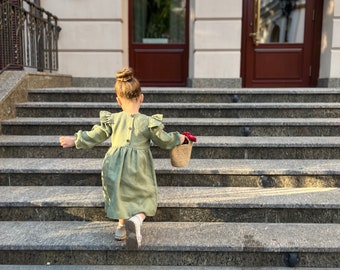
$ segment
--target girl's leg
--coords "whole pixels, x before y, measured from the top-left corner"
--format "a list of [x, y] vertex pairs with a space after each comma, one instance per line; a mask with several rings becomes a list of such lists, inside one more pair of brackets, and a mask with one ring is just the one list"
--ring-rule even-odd
[[135, 216], [139, 216], [143, 222], [145, 220], [146, 216], [144, 213], [140, 213]]
[[127, 235], [126, 242], [126, 248], [131, 250], [135, 250], [139, 248], [141, 245], [142, 238], [141, 231], [141, 227], [143, 222], [146, 217], [147, 216], [143, 213], [139, 213], [134, 216], [125, 222], [126, 231]]
[[118, 225], [115, 232], [115, 239], [119, 241], [126, 239], [126, 233], [125, 224], [125, 220], [123, 219], [119, 219]]

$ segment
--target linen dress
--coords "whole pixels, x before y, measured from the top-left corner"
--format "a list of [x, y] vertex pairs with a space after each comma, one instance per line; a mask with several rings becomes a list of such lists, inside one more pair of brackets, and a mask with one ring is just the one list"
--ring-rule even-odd
[[152, 155], [150, 149], [150, 140], [162, 149], [171, 149], [180, 143], [180, 135], [177, 131], [168, 133], [163, 130], [162, 115], [147, 116], [143, 114], [131, 114], [123, 111], [118, 113], [112, 113], [105, 111], [100, 111], [100, 125], [94, 125], [91, 131], [79, 131], [75, 134], [76, 138], [75, 145], [77, 149], [84, 149], [91, 148], [106, 140], [111, 136], [111, 146], [108, 150], [103, 161], [102, 170], [102, 181], [105, 209], [107, 216], [112, 219], [127, 219], [138, 213], [145, 213], [146, 216], [154, 216], [157, 209], [157, 184]]

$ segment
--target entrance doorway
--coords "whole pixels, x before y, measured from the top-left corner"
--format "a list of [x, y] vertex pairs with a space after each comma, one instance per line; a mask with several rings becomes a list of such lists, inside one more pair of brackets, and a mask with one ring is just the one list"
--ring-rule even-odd
[[243, 23], [241, 76], [243, 79], [243, 87], [312, 87], [317, 85], [319, 71], [323, 0], [243, 0]]
[[189, 46], [188, 42], [189, 8], [189, 0], [129, 0], [129, 62], [131, 67], [135, 70], [136, 76], [140, 81], [142, 86], [186, 86], [188, 75], [188, 50]]

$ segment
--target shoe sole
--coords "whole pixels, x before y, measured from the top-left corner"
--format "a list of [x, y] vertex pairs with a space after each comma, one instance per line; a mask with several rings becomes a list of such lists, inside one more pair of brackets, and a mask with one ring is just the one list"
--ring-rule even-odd
[[120, 241], [122, 241], [126, 239], [126, 236], [123, 237], [119, 237], [115, 236], [115, 240]]
[[[124, 228], [120, 228], [122, 229], [116, 229], [116, 232], [115, 232], [114, 236], [115, 240], [120, 241], [122, 241], [126, 239], [126, 229]], [[118, 234], [116, 234], [117, 230], [118, 232]]]
[[127, 233], [126, 240], [126, 249], [131, 250], [137, 250], [138, 248], [138, 243], [136, 233], [135, 223], [133, 221], [127, 220], [125, 224], [126, 232]]

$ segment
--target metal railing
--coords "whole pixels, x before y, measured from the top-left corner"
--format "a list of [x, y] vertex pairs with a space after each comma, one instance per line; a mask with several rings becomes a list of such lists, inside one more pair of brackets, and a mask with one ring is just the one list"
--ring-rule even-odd
[[58, 40], [61, 29], [58, 25], [58, 18], [42, 8], [27, 0], [0, 0], [0, 73], [6, 69], [22, 69], [26, 67], [37, 69], [39, 71], [49, 70], [50, 72], [58, 69]]

